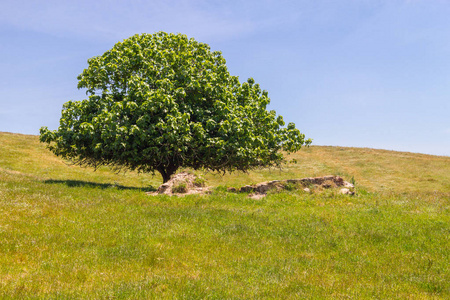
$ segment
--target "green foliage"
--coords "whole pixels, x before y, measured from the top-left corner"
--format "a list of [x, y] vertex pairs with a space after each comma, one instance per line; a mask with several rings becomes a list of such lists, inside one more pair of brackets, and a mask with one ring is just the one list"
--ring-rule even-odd
[[179, 167], [225, 172], [244, 171], [257, 167], [278, 166], [285, 160], [280, 150], [294, 152], [311, 143], [291, 122], [286, 127], [282, 117], [271, 111], [266, 110], [269, 100], [267, 91], [263, 91], [251, 78], [241, 84], [237, 77], [229, 74], [222, 54], [216, 51], [212, 52], [208, 45], [188, 38], [184, 35], [160, 33], [135, 35], [117, 44], [109, 51], [88, 60], [89, 66], [78, 77], [78, 88], [86, 88], [90, 98], [80, 101], [70, 101], [64, 104], [58, 130], [50, 131], [45, 126], [41, 128], [40, 141], [49, 144], [49, 149], [57, 155], [81, 165], [97, 167], [103, 165], [147, 172], [160, 172], [166, 182]]
[[178, 184], [173, 186], [172, 188], [172, 192], [177, 193], [186, 193], [188, 190], [186, 182], [180, 182], [182, 183], [178, 183]]
[[284, 190], [291, 191], [299, 189], [299, 185], [294, 183], [286, 182], [285, 184], [284, 182], [283, 188]]
[[193, 182], [194, 186], [199, 187], [204, 187], [206, 183], [205, 179], [201, 177], [196, 177]]

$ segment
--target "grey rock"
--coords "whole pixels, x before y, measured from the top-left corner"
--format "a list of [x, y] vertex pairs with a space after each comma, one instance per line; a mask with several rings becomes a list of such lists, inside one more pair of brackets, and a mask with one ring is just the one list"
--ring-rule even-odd
[[249, 185], [245, 185], [247, 186], [244, 186], [240, 188], [240, 192], [252, 192], [254, 191], [254, 187]]
[[339, 192], [341, 193], [339, 194], [352, 195], [355, 193], [350, 190], [351, 189], [346, 188], [342, 188]]

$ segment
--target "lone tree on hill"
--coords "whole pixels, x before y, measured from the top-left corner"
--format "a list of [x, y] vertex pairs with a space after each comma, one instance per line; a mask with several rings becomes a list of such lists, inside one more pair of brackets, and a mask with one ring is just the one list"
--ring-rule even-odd
[[282, 117], [265, 108], [270, 102], [267, 92], [262, 90], [251, 78], [241, 84], [236, 76], [230, 76], [221, 52], [211, 52], [208, 45], [188, 38], [184, 35], [160, 33], [135, 35], [117, 44], [109, 51], [88, 60], [88, 67], [78, 77], [78, 88], [86, 88], [90, 98], [82, 101], [70, 101], [64, 104], [58, 130], [51, 131], [44, 127], [40, 128], [40, 141], [49, 144], [48, 148], [57, 155], [78, 165], [97, 167], [107, 165], [119, 170], [123, 168], [145, 172], [160, 172], [165, 183], [181, 167], [223, 172], [244, 171], [257, 167], [279, 166], [285, 159], [280, 151], [294, 152], [311, 143], [291, 122], [286, 127]]

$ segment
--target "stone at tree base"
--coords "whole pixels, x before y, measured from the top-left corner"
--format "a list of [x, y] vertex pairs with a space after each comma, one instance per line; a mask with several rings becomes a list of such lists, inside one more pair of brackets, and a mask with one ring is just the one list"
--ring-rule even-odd
[[185, 184], [187, 190], [184, 194], [203, 193], [209, 190], [205, 188], [195, 186], [195, 181], [197, 177], [196, 175], [186, 172], [180, 172], [182, 173], [175, 174], [170, 180], [163, 184], [159, 187], [156, 194], [168, 194], [166, 195], [174, 194], [173, 188], [178, 186], [181, 184]]
[[159, 187], [157, 191], [160, 194], [166, 193], [167, 190], [168, 192], [170, 188], [171, 190], [171, 185], [170, 185], [166, 183], [165, 183], [160, 186]]

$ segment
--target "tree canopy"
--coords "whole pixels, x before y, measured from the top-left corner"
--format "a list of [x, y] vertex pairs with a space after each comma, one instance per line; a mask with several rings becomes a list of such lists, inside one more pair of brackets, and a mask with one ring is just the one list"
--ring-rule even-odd
[[180, 167], [224, 172], [244, 171], [257, 167], [279, 166], [284, 160], [282, 151], [294, 152], [311, 142], [290, 122], [286, 127], [282, 117], [266, 109], [270, 101], [267, 91], [263, 91], [251, 78], [241, 84], [236, 76], [230, 75], [221, 52], [211, 51], [209, 46], [184, 35], [160, 33], [135, 35], [118, 43], [109, 51], [88, 60], [88, 67], [78, 77], [78, 88], [87, 88], [88, 99], [80, 101], [69, 101], [64, 104], [59, 128], [55, 131], [43, 126], [40, 131], [40, 141], [46, 143], [52, 152], [79, 165], [97, 167], [104, 165], [146, 172], [160, 172], [165, 183]]

